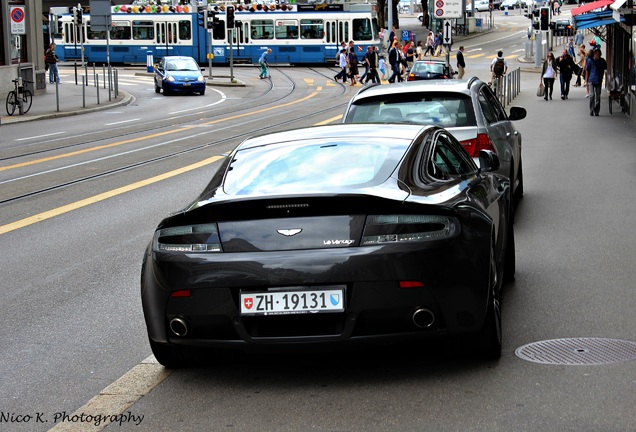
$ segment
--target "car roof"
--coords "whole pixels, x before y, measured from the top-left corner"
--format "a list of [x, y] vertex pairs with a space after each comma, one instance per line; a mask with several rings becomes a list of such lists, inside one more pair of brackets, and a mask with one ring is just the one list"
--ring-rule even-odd
[[481, 82], [476, 77], [468, 79], [463, 79], [424, 81], [412, 81], [393, 83], [390, 85], [372, 86], [361, 89], [353, 98], [353, 100], [362, 99], [368, 97], [418, 92], [449, 92], [460, 93], [470, 95], [470, 88]]
[[338, 124], [319, 126], [314, 126], [266, 134], [249, 138], [239, 145], [239, 150], [254, 147], [293, 141], [300, 141], [308, 139], [336, 139], [343, 140], [355, 138], [360, 138], [371, 137], [375, 139], [380, 138], [384, 138], [388, 140], [407, 140], [411, 141], [424, 131], [434, 127], [430, 125], [378, 124]]

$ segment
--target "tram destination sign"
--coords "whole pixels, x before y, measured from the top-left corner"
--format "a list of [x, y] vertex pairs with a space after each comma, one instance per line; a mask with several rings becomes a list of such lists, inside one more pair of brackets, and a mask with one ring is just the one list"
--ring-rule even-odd
[[439, 19], [444, 19], [459, 18], [463, 17], [464, 0], [434, 0], [434, 18]]

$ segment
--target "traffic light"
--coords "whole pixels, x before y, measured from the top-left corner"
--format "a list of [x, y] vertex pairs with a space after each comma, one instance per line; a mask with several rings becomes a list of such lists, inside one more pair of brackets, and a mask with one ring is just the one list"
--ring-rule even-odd
[[540, 30], [545, 31], [549, 30], [550, 18], [550, 9], [546, 7], [542, 7], [540, 10]]
[[207, 22], [207, 28], [209, 29], [213, 29], [215, 25], [218, 21], [218, 19], [216, 16], [216, 12], [212, 11], [210, 11], [209, 14], [211, 19], [208, 21]]
[[83, 15], [82, 17], [83, 12], [81, 8], [78, 8], [77, 11], [77, 21], [76, 19], [77, 25], [82, 25]]
[[233, 6], [227, 6], [226, 12], [227, 14], [226, 21], [227, 19], [227, 28], [232, 30], [235, 26], [235, 10]]
[[540, 25], [538, 21], [533, 21], [532, 25], [534, 30], [540, 30]]
[[72, 11], [73, 17], [73, 22], [76, 26], [78, 23], [78, 9], [74, 7], [73, 7]]
[[207, 10], [200, 10], [198, 13], [198, 23], [200, 27], [206, 28], [207, 18], [207, 14], [208, 14]]

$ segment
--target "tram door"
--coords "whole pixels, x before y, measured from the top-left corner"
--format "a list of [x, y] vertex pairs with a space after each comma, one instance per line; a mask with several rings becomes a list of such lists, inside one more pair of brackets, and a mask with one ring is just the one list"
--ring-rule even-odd
[[348, 21], [340, 20], [325, 20], [325, 36], [326, 40], [325, 55], [327, 63], [336, 63], [336, 55], [341, 48], [341, 42], [349, 43], [350, 37], [350, 26]]
[[178, 53], [174, 51], [174, 46], [177, 42], [177, 22], [156, 22], [156, 40], [157, 48], [156, 46], [157, 56], [161, 57], [173, 55], [178, 55]]

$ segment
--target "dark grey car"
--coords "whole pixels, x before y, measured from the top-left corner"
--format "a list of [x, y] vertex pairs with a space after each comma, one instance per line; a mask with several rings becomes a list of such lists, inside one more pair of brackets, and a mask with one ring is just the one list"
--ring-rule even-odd
[[497, 172], [512, 180], [514, 195], [517, 201], [523, 194], [522, 143], [521, 135], [511, 121], [524, 119], [527, 113], [525, 109], [520, 107], [511, 107], [509, 116], [487, 84], [474, 77], [467, 80], [446, 80], [403, 82], [389, 85], [371, 86], [362, 89], [350, 100], [343, 117], [343, 123], [382, 123], [431, 124], [443, 127], [452, 133], [478, 163], [479, 150], [494, 150], [500, 159], [500, 167]]

